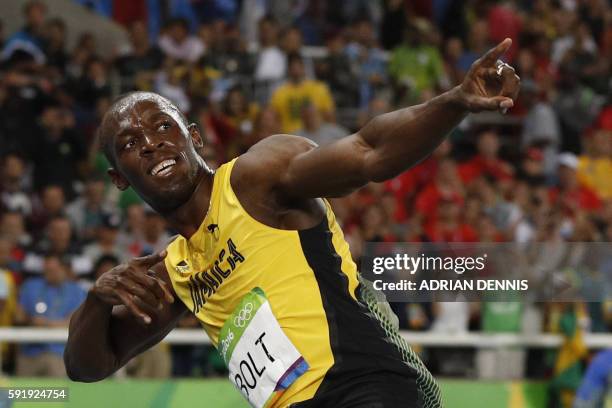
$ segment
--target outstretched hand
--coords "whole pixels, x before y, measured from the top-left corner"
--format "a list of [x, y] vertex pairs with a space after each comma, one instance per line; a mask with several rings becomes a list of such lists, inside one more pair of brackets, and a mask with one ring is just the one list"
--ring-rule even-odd
[[146, 324], [152, 323], [151, 316], [163, 307], [163, 302], [172, 303], [174, 299], [165, 282], [156, 276], [150, 269], [165, 258], [166, 250], [158, 253], [133, 259], [125, 264], [118, 265], [102, 275], [95, 283], [92, 292], [104, 302], [110, 305], [125, 305], [132, 314]]
[[473, 63], [459, 88], [460, 99], [463, 106], [471, 112], [478, 112], [488, 110], [498, 110], [502, 113], [506, 113], [509, 108], [513, 107], [520, 88], [520, 79], [511, 66], [498, 59], [508, 50], [512, 43], [511, 39], [507, 38]]

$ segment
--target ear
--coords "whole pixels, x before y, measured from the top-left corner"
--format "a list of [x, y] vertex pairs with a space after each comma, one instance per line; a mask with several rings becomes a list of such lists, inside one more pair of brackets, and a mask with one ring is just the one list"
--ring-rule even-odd
[[108, 168], [107, 172], [111, 179], [113, 183], [119, 190], [123, 191], [127, 189], [130, 185], [128, 181], [117, 171], [113, 168]]
[[200, 148], [204, 146], [204, 142], [201, 134], [196, 124], [194, 123], [190, 123], [192, 124], [188, 125], [188, 129], [189, 133], [194, 145], [196, 148]]

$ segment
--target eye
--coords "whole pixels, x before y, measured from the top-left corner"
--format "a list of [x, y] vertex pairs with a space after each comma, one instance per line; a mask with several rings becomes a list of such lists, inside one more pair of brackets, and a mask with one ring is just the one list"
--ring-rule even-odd
[[132, 139], [131, 139], [125, 143], [123, 147], [124, 150], [126, 150], [130, 149], [136, 145], [135, 141]]
[[163, 131], [167, 130], [171, 127], [171, 123], [168, 121], [164, 121], [159, 125], [157, 130], [159, 131]]

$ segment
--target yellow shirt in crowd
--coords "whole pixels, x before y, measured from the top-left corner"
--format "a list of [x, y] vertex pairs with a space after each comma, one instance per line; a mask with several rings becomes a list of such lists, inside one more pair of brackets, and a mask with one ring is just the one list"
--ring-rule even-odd
[[608, 158], [593, 158], [585, 156], [580, 156], [579, 161], [577, 175], [580, 182], [591, 188], [604, 200], [612, 198], [612, 183], [610, 183], [610, 178], [612, 174], [612, 160]]
[[328, 88], [324, 83], [314, 80], [306, 80], [298, 85], [289, 82], [279, 87], [274, 93], [271, 100], [271, 105], [280, 116], [283, 133], [293, 133], [303, 127], [301, 117], [303, 107], [309, 104], [314, 105], [320, 113], [332, 113], [334, 110], [334, 103], [330, 92]]

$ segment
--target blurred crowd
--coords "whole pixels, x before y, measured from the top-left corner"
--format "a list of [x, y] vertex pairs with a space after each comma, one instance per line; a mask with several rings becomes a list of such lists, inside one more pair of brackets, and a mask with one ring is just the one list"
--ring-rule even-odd
[[[102, 115], [117, 95], [134, 90], [151, 90], [168, 97], [200, 128], [207, 139], [206, 159], [213, 168], [237, 156], [258, 141], [278, 132], [304, 136], [323, 146], [355, 131], [377, 114], [423, 102], [459, 84], [473, 62], [490, 47], [509, 36], [514, 42], [506, 57], [523, 80], [521, 96], [509, 114], [470, 115], [432, 155], [407, 172], [387, 182], [369, 185], [347, 197], [331, 200], [357, 262], [362, 255], [364, 242], [416, 241], [421, 242], [612, 242], [612, 78], [612, 9], [608, 0], [479, 0], [453, 1], [434, 0], [266, 1], [247, 0], [185, 1], [77, 1], [103, 18], [113, 19], [128, 32], [126, 43], [116, 45], [113, 55], [100, 55], [95, 36], [82, 32], [74, 48], [66, 47], [69, 26], [60, 18], [50, 18], [46, 3], [31, 1], [23, 8], [24, 24], [18, 31], [0, 33], [0, 324], [63, 327], [96, 278], [121, 261], [163, 249], [173, 234], [162, 219], [130, 190], [123, 192], [114, 189], [106, 175], [108, 164], [97, 147], [95, 132]], [[402, 328], [453, 333], [471, 330], [521, 332], [527, 324], [534, 332], [555, 331], [555, 318], [566, 305], [443, 304], [393, 304]], [[151, 376], [205, 374], [222, 370], [222, 362], [206, 347], [161, 345], [127, 368], [136, 375]], [[39, 344], [5, 349], [4, 367], [21, 375], [62, 375], [61, 345]], [[583, 326], [590, 331], [610, 331], [612, 312], [610, 303], [576, 305]], [[476, 364], [485, 373], [496, 362], [516, 360], [513, 354], [501, 361], [498, 354], [492, 360], [480, 355]], [[451, 360], [439, 371], [450, 374], [467, 364]], [[612, 265], [595, 272], [611, 282]], [[197, 321], [188, 317], [180, 326], [197, 327]]]

